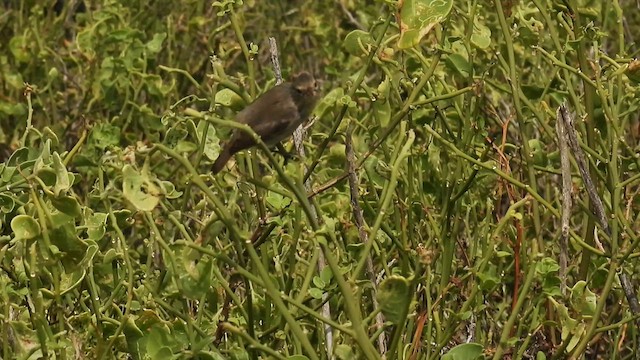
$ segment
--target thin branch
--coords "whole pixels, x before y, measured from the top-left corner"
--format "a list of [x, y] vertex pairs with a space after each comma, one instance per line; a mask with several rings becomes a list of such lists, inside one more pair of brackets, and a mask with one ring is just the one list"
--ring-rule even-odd
[[560, 243], [560, 252], [559, 259], [561, 284], [560, 285], [561, 291], [563, 295], [566, 293], [568, 250], [569, 227], [572, 207], [572, 189], [571, 166], [569, 158], [569, 148], [567, 142], [567, 130], [564, 125], [564, 122], [560, 120], [561, 112], [559, 108], [557, 114], [556, 129], [560, 153], [562, 180], [562, 214], [561, 227], [562, 235]]
[[[585, 159], [584, 153], [578, 144], [577, 133], [573, 125], [573, 116], [569, 111], [565, 103], [558, 108], [558, 120], [562, 121], [568, 138], [571, 149], [574, 154], [577, 164], [590, 199], [593, 204], [595, 214], [603, 230], [607, 236], [611, 236], [611, 231], [607, 219], [603, 203], [597, 192], [588, 170], [588, 165]], [[632, 314], [636, 317], [640, 312], [640, 305], [632, 285], [628, 278], [627, 274], [620, 270], [618, 275]], [[635, 325], [640, 327], [640, 320], [637, 320]]]
[[584, 153], [580, 147], [574, 125], [573, 115], [568, 110], [566, 105], [561, 105], [558, 110], [558, 120], [562, 121], [564, 126], [570, 147], [573, 153], [586, 188], [589, 198], [593, 202], [595, 214], [601, 226], [606, 234], [610, 236], [610, 228], [606, 217], [603, 203], [598, 194], [594, 183], [589, 173], [589, 167]]
[[276, 39], [273, 37], [269, 37], [270, 54], [276, 78], [276, 85], [280, 85], [283, 81], [280, 65], [278, 54], [278, 51]]
[[[351, 200], [352, 210], [360, 239], [361, 243], [365, 244], [370, 241], [367, 230], [367, 225], [363, 216], [363, 212], [359, 204], [358, 186], [359, 182], [356, 172], [356, 164], [352, 141], [353, 123], [349, 123], [348, 131], [345, 138], [347, 168]], [[367, 253], [367, 270], [372, 286], [372, 303], [374, 312], [378, 311], [377, 290], [379, 283], [376, 278], [371, 255]], [[387, 340], [384, 331], [380, 331], [384, 328], [384, 317], [381, 312], [377, 312], [375, 319], [376, 325], [376, 330], [380, 332], [378, 339], [378, 350], [383, 357], [387, 352]]]

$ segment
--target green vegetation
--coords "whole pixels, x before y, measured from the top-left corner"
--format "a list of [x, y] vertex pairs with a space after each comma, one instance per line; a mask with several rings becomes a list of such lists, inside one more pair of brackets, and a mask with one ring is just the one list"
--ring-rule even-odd
[[[0, 359], [326, 359], [385, 359], [634, 358], [640, 347], [640, 308], [636, 295], [640, 234], [640, 64], [637, 60], [640, 13], [634, 0], [507, 1], [359, 0], [85, 1], [4, 0], [0, 10]], [[299, 150], [290, 142], [284, 144], [295, 156], [286, 158], [261, 146], [238, 154], [222, 172], [212, 177], [210, 168], [233, 127], [233, 115], [277, 82], [268, 39], [275, 38], [284, 79], [304, 69], [323, 81], [322, 96]]]

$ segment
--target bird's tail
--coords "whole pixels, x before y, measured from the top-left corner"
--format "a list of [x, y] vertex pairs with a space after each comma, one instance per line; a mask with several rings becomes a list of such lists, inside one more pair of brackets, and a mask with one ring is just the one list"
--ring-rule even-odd
[[219, 155], [219, 156], [214, 163], [212, 168], [212, 172], [214, 175], [221, 171], [229, 160], [231, 158], [232, 154], [228, 146], [223, 149], [223, 150]]

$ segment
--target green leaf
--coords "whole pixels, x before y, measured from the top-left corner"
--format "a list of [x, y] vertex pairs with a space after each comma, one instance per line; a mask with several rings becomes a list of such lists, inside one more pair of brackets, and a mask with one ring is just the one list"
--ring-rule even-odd
[[325, 267], [320, 273], [320, 277], [325, 284], [329, 284], [330, 283], [332, 278], [333, 278], [333, 273], [330, 267]]
[[146, 338], [146, 349], [148, 356], [152, 359], [171, 359], [173, 354], [172, 348], [178, 344], [175, 338], [165, 326], [157, 325], [146, 331], [145, 340]]
[[57, 196], [64, 192], [68, 191], [71, 187], [74, 181], [74, 175], [68, 172], [60, 157], [57, 153], [53, 153], [52, 156], [53, 165], [53, 169], [56, 175], [56, 181], [53, 190], [54, 194]]
[[554, 259], [546, 257], [536, 264], [536, 271], [540, 276], [540, 280], [544, 293], [551, 296], [561, 296], [560, 287], [560, 280], [558, 276], [559, 266]]
[[87, 228], [87, 238], [94, 241], [98, 242], [104, 237], [106, 227], [107, 213], [94, 213], [85, 217], [85, 225]]
[[94, 146], [99, 149], [104, 150], [110, 147], [117, 146], [120, 141], [121, 131], [120, 127], [116, 126], [106, 123], [101, 123], [92, 128], [89, 138], [89, 142]]
[[45, 188], [51, 193], [53, 188], [56, 184], [57, 176], [55, 172], [49, 165], [45, 165], [43, 160], [40, 157], [35, 163], [34, 167], [37, 171], [35, 173], [36, 177], [43, 183]]
[[378, 165], [381, 160], [376, 157], [375, 155], [371, 155], [367, 160], [366, 158], [364, 165], [367, 175], [371, 182], [377, 187], [382, 187], [386, 180], [377, 170]]
[[28, 215], [18, 215], [12, 219], [11, 224], [11, 228], [15, 235], [15, 238], [21, 240], [29, 240], [34, 238], [40, 235], [41, 231], [40, 227], [37, 221], [32, 217]]
[[62, 272], [60, 285], [61, 291], [61, 295], [65, 295], [77, 288], [81, 284], [85, 277], [86, 273], [85, 269], [80, 269], [76, 271], [69, 273], [71, 274], [63, 273]]
[[55, 213], [51, 215], [52, 227], [49, 231], [51, 242], [62, 254], [62, 261], [66, 271], [71, 272], [78, 270], [82, 260], [85, 257], [88, 246], [88, 244], [79, 238], [74, 218], [62, 213]]
[[117, 224], [121, 229], [125, 229], [130, 227], [136, 221], [130, 216], [132, 216], [132, 212], [130, 210], [126, 209], [119, 209], [121, 210], [117, 210], [113, 211], [113, 215], [115, 216]]
[[28, 44], [32, 43], [32, 39], [30, 39], [25, 36], [14, 36], [9, 42], [9, 49], [14, 58], [19, 61], [25, 63], [30, 61], [31, 57], [29, 51]]
[[140, 359], [141, 357], [140, 339], [143, 338], [144, 334], [139, 328], [136, 324], [133, 317], [129, 316], [126, 320], [123, 330], [127, 344], [127, 349], [134, 359]]
[[162, 186], [164, 196], [168, 199], [176, 199], [181, 197], [183, 193], [183, 192], [176, 190], [176, 188], [174, 184], [168, 181], [160, 181], [160, 185]]
[[114, 261], [122, 257], [121, 256], [121, 255], [117, 253], [115, 249], [110, 249], [106, 251], [103, 258], [103, 264], [110, 264]]
[[585, 281], [581, 280], [576, 283], [570, 290], [570, 297], [572, 306], [575, 311], [583, 317], [589, 318], [595, 314], [597, 300], [596, 296], [588, 287]]
[[146, 44], [145, 46], [147, 50], [150, 54], [155, 54], [159, 52], [162, 48], [163, 43], [167, 36], [166, 32], [161, 32], [163, 33], [154, 34], [153, 39]]
[[335, 348], [335, 354], [339, 360], [352, 360], [357, 359], [357, 357], [354, 353], [353, 349], [347, 345], [343, 344], [338, 344]]
[[50, 200], [53, 206], [59, 211], [65, 214], [75, 218], [79, 217], [82, 213], [80, 205], [75, 197], [63, 195], [58, 197], [51, 197]]
[[402, 4], [400, 11], [400, 27], [401, 35], [398, 44], [399, 49], [406, 49], [417, 46], [422, 38], [437, 24], [446, 18], [449, 14], [453, 5], [453, 0], [405, 0]]
[[[203, 121], [198, 123], [198, 135], [199, 141], [202, 141], [203, 137], [205, 142], [204, 147], [204, 155], [210, 160], [216, 160], [221, 150], [220, 141], [215, 128], [211, 125]], [[204, 132], [206, 129], [206, 135]]]
[[[29, 149], [25, 147], [21, 147], [13, 152], [9, 159], [6, 163], [7, 166], [20, 166], [22, 165], [29, 160]], [[7, 180], [11, 178], [5, 178], [5, 174], [3, 172], [3, 180]]]
[[43, 129], [42, 134], [44, 140], [51, 143], [54, 147], [59, 145], [59, 139], [57, 134], [48, 126]]
[[379, 126], [383, 127], [387, 127], [390, 121], [392, 113], [391, 103], [385, 99], [380, 99], [373, 102], [373, 106], [374, 112], [378, 121]]
[[[180, 152], [189, 152], [197, 149], [198, 148], [197, 144], [190, 142], [188, 147], [182, 148], [182, 144], [179, 143], [185, 140], [189, 134], [184, 126], [173, 126], [166, 131], [163, 142], [167, 145], [175, 149]], [[210, 126], [209, 131], [215, 132], [215, 130]], [[200, 137], [202, 130], [197, 130]]]
[[[3, 75], [5, 82], [9, 89], [18, 90], [23, 90], [25, 82], [23, 77], [21, 73], [16, 71], [15, 72], [8, 68], [3, 69]], [[8, 102], [7, 105], [15, 106], [14, 111], [20, 111], [19, 108], [23, 108], [21, 114], [26, 114], [26, 106], [23, 104], [17, 104], [12, 102]], [[17, 112], [12, 115], [19, 115]]]
[[554, 298], [550, 297], [549, 300], [555, 308], [558, 319], [558, 323], [562, 325], [561, 335], [561, 339], [564, 341], [571, 337], [571, 338], [575, 338], [571, 341], [573, 343], [572, 347], [576, 345], [575, 339], [580, 337], [582, 331], [579, 327], [579, 322], [571, 317], [569, 313], [568, 308], [564, 305], [557, 302]]
[[397, 325], [401, 324], [407, 316], [407, 310], [411, 300], [411, 294], [410, 283], [406, 278], [399, 276], [392, 276], [385, 279], [380, 285], [377, 297], [381, 309], [387, 321], [390, 321]]
[[445, 58], [445, 62], [448, 67], [458, 72], [462, 77], [468, 77], [472, 70], [472, 66], [463, 55], [456, 53], [450, 54]]
[[9, 213], [13, 211], [15, 207], [15, 200], [11, 196], [4, 194], [0, 194], [0, 211], [4, 213]]
[[315, 299], [319, 299], [318, 300], [322, 299], [323, 295], [323, 291], [321, 289], [315, 288], [310, 288], [309, 291], [309, 295]]
[[180, 273], [178, 275], [179, 280], [183, 294], [188, 298], [195, 300], [201, 299], [203, 295], [207, 293], [212, 286], [213, 278], [212, 271], [213, 265], [210, 259], [203, 260], [196, 262], [183, 254], [181, 257], [184, 261], [178, 264]]
[[457, 345], [441, 357], [444, 360], [473, 360], [483, 358], [483, 347], [481, 344], [473, 343], [467, 343], [465, 344]]
[[485, 49], [489, 47], [491, 43], [491, 32], [490, 28], [485, 25], [484, 23], [480, 22], [480, 19], [476, 17], [474, 20], [474, 27], [471, 39], [472, 44], [481, 49]]
[[528, 142], [530, 149], [530, 155], [533, 159], [533, 163], [538, 166], [543, 167], [547, 165], [547, 155], [548, 151], [545, 147], [543, 143], [538, 139], [530, 139]]
[[265, 199], [270, 206], [279, 211], [280, 210], [290, 205], [291, 203], [291, 199], [287, 197], [285, 197], [278, 193], [271, 191], [269, 191]]
[[154, 209], [159, 202], [160, 189], [151, 181], [148, 173], [140, 174], [131, 165], [126, 165], [123, 169], [123, 196], [137, 209], [143, 211], [150, 211]]
[[93, 260], [99, 249], [97, 245], [92, 241], [88, 241], [89, 246], [87, 248], [85, 252], [85, 256], [83, 258], [80, 262], [80, 267], [84, 269], [92, 265], [93, 261]]
[[337, 103], [341, 105], [345, 105], [350, 108], [355, 108], [357, 105], [358, 104], [354, 101], [353, 101], [351, 97], [347, 95], [343, 96], [337, 100]]
[[[189, 141], [179, 140], [173, 147], [175, 151], [182, 154], [186, 153], [190, 153], [195, 151], [199, 149], [198, 144]], [[210, 150], [206, 150], [206, 144], [205, 147], [205, 153]], [[216, 147], [220, 148], [219, 143]]]
[[312, 280], [313, 284], [318, 288], [320, 289], [324, 289], [326, 287], [326, 283], [318, 276], [314, 276]]
[[227, 88], [224, 88], [217, 92], [215, 96], [215, 102], [225, 107], [228, 107], [237, 110], [241, 109], [245, 104], [241, 97], [233, 91]]
[[173, 357], [173, 353], [170, 347], [161, 347], [155, 351], [151, 357], [152, 360], [172, 359]]
[[322, 98], [318, 103], [314, 110], [313, 114], [319, 118], [322, 118], [324, 114], [334, 108], [337, 101], [344, 96], [345, 92], [343, 88], [339, 87], [333, 89]]
[[547, 257], [546, 257], [536, 264], [536, 272], [542, 276], [546, 276], [550, 274], [554, 275], [558, 272], [560, 268], [556, 261], [554, 259]]
[[355, 30], [346, 35], [344, 40], [343, 45], [349, 54], [357, 56], [366, 56], [371, 49], [371, 47], [375, 44], [375, 40], [373, 38], [370, 33], [360, 30]]
[[497, 284], [501, 283], [500, 278], [496, 274], [496, 270], [495, 266], [491, 266], [484, 271], [478, 272], [477, 276], [479, 281], [479, 286], [481, 290], [487, 291], [493, 289]]
[[24, 104], [18, 103], [13, 103], [2, 101], [0, 101], [0, 113], [13, 116], [22, 116], [26, 114], [26, 108]]

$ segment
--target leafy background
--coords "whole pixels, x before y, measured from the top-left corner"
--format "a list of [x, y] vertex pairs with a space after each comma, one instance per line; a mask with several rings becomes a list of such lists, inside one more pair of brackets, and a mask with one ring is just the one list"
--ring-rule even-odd
[[[639, 119], [638, 4], [633, 1], [380, 1], [56, 1], [4, 0], [0, 17], [0, 304], [2, 358], [47, 358], [350, 359], [587, 358], [633, 358], [639, 345], [633, 294], [624, 296], [621, 280], [637, 286], [639, 230]], [[284, 78], [306, 68], [322, 81], [323, 94], [300, 151], [291, 160], [256, 149], [236, 155], [236, 162], [214, 178], [208, 171], [231, 127], [224, 121], [276, 82], [268, 38], [276, 38]], [[575, 155], [570, 157], [571, 183], [563, 188], [574, 200], [569, 208], [563, 194], [556, 110], [563, 102], [574, 116], [577, 134], [608, 224], [599, 223]], [[562, 214], [568, 217], [568, 232], [562, 232]]]

